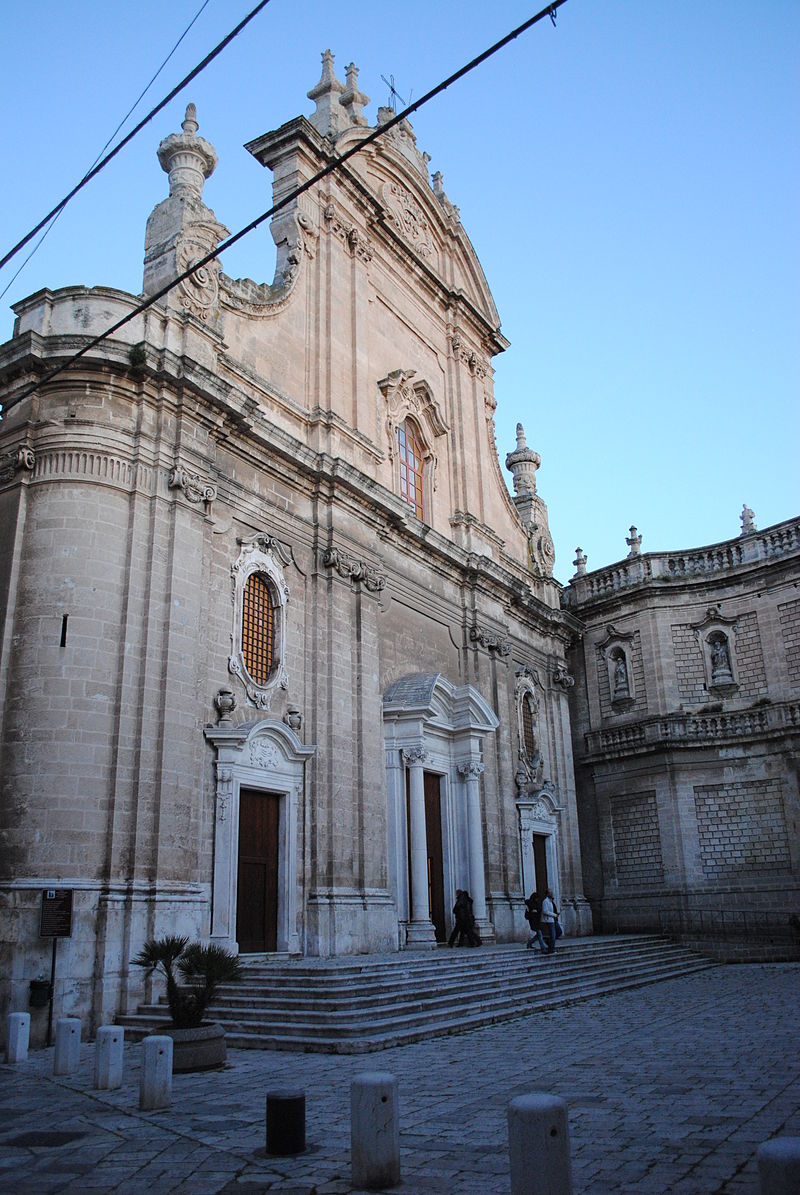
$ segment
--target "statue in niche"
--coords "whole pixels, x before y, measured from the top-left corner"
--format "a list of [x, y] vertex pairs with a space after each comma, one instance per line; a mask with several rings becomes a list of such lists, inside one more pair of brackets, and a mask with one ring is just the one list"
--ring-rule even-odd
[[727, 638], [723, 634], [719, 634], [709, 641], [711, 666], [711, 679], [714, 684], [733, 683], [733, 678], [730, 654]]
[[613, 681], [613, 691], [612, 700], [616, 700], [630, 697], [630, 690], [626, 660], [624, 653], [620, 651], [614, 656]]

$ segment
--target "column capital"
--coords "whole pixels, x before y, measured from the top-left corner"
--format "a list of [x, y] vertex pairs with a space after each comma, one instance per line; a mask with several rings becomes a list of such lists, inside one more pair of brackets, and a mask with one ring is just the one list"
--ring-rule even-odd
[[404, 762], [411, 766], [423, 764], [428, 757], [427, 751], [420, 745], [413, 746], [401, 749], [401, 754]]
[[465, 778], [472, 777], [478, 778], [485, 770], [485, 763], [475, 760], [471, 760], [457, 765], [457, 769], [460, 775]]

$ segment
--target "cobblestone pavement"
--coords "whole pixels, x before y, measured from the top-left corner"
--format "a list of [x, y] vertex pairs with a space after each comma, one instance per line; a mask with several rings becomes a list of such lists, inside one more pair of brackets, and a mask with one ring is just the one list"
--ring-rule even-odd
[[[352, 1075], [371, 1070], [390, 1071], [399, 1078], [403, 1193], [486, 1194], [509, 1191], [506, 1108], [512, 1096], [535, 1091], [551, 1092], [567, 1100], [575, 1193], [758, 1193], [757, 1145], [777, 1134], [800, 1135], [800, 1070], [798, 1066], [798, 1009], [800, 964], [721, 967], [455, 1036], [357, 1057], [231, 1050], [225, 1071], [174, 1077], [172, 1108], [151, 1114], [137, 1111], [141, 1046], [127, 1044], [124, 1086], [113, 1093], [92, 1090], [94, 1045], [83, 1044], [79, 1074], [65, 1078], [52, 1077], [53, 1049], [32, 1052], [24, 1065], [0, 1065], [0, 1189], [4, 1192], [94, 1192], [253, 1195], [257, 1192], [340, 1195], [351, 1191], [349, 1152], [349, 1088]], [[265, 1092], [285, 1085], [305, 1089], [307, 1152], [289, 1160], [265, 1156]], [[61, 1133], [61, 1144], [24, 1145], [24, 1133]]]

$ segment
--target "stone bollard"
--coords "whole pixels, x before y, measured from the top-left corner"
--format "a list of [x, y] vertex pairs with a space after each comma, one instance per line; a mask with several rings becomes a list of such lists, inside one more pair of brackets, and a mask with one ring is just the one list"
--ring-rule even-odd
[[123, 1061], [124, 1028], [117, 1026], [100, 1026], [97, 1031], [95, 1051], [94, 1086], [97, 1089], [109, 1090], [118, 1088], [122, 1085]]
[[795, 1195], [800, 1189], [800, 1137], [776, 1137], [758, 1147], [757, 1155], [760, 1183], [761, 1195]]
[[298, 1089], [277, 1089], [266, 1093], [266, 1152], [271, 1155], [284, 1156], [299, 1154], [305, 1150], [305, 1092]]
[[15, 1063], [24, 1062], [27, 1058], [30, 1030], [30, 1014], [25, 1012], [18, 1012], [9, 1014], [8, 1023], [5, 1059], [7, 1063]]
[[511, 1195], [572, 1195], [572, 1181], [566, 1104], [560, 1098], [546, 1094], [527, 1094], [511, 1100], [508, 1107], [508, 1124], [511, 1179]]
[[351, 1161], [353, 1186], [362, 1189], [381, 1189], [399, 1184], [401, 1176], [400, 1167], [398, 1086], [396, 1077], [389, 1073], [361, 1073], [354, 1077], [351, 1086]]
[[56, 1030], [53, 1075], [58, 1076], [65, 1076], [74, 1073], [78, 1068], [80, 1057], [81, 1023], [78, 1018], [64, 1017], [56, 1020]]
[[169, 1107], [171, 1102], [173, 1047], [173, 1039], [167, 1036], [149, 1036], [142, 1041], [143, 1059], [140, 1081], [139, 1110], [151, 1110]]

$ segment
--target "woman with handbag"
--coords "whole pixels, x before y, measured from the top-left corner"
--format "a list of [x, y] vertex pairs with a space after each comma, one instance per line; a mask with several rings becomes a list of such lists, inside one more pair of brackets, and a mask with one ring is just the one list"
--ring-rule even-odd
[[554, 902], [552, 889], [548, 888], [542, 904], [540, 916], [542, 929], [547, 942], [546, 954], [551, 954], [555, 952], [556, 930], [558, 911]]

